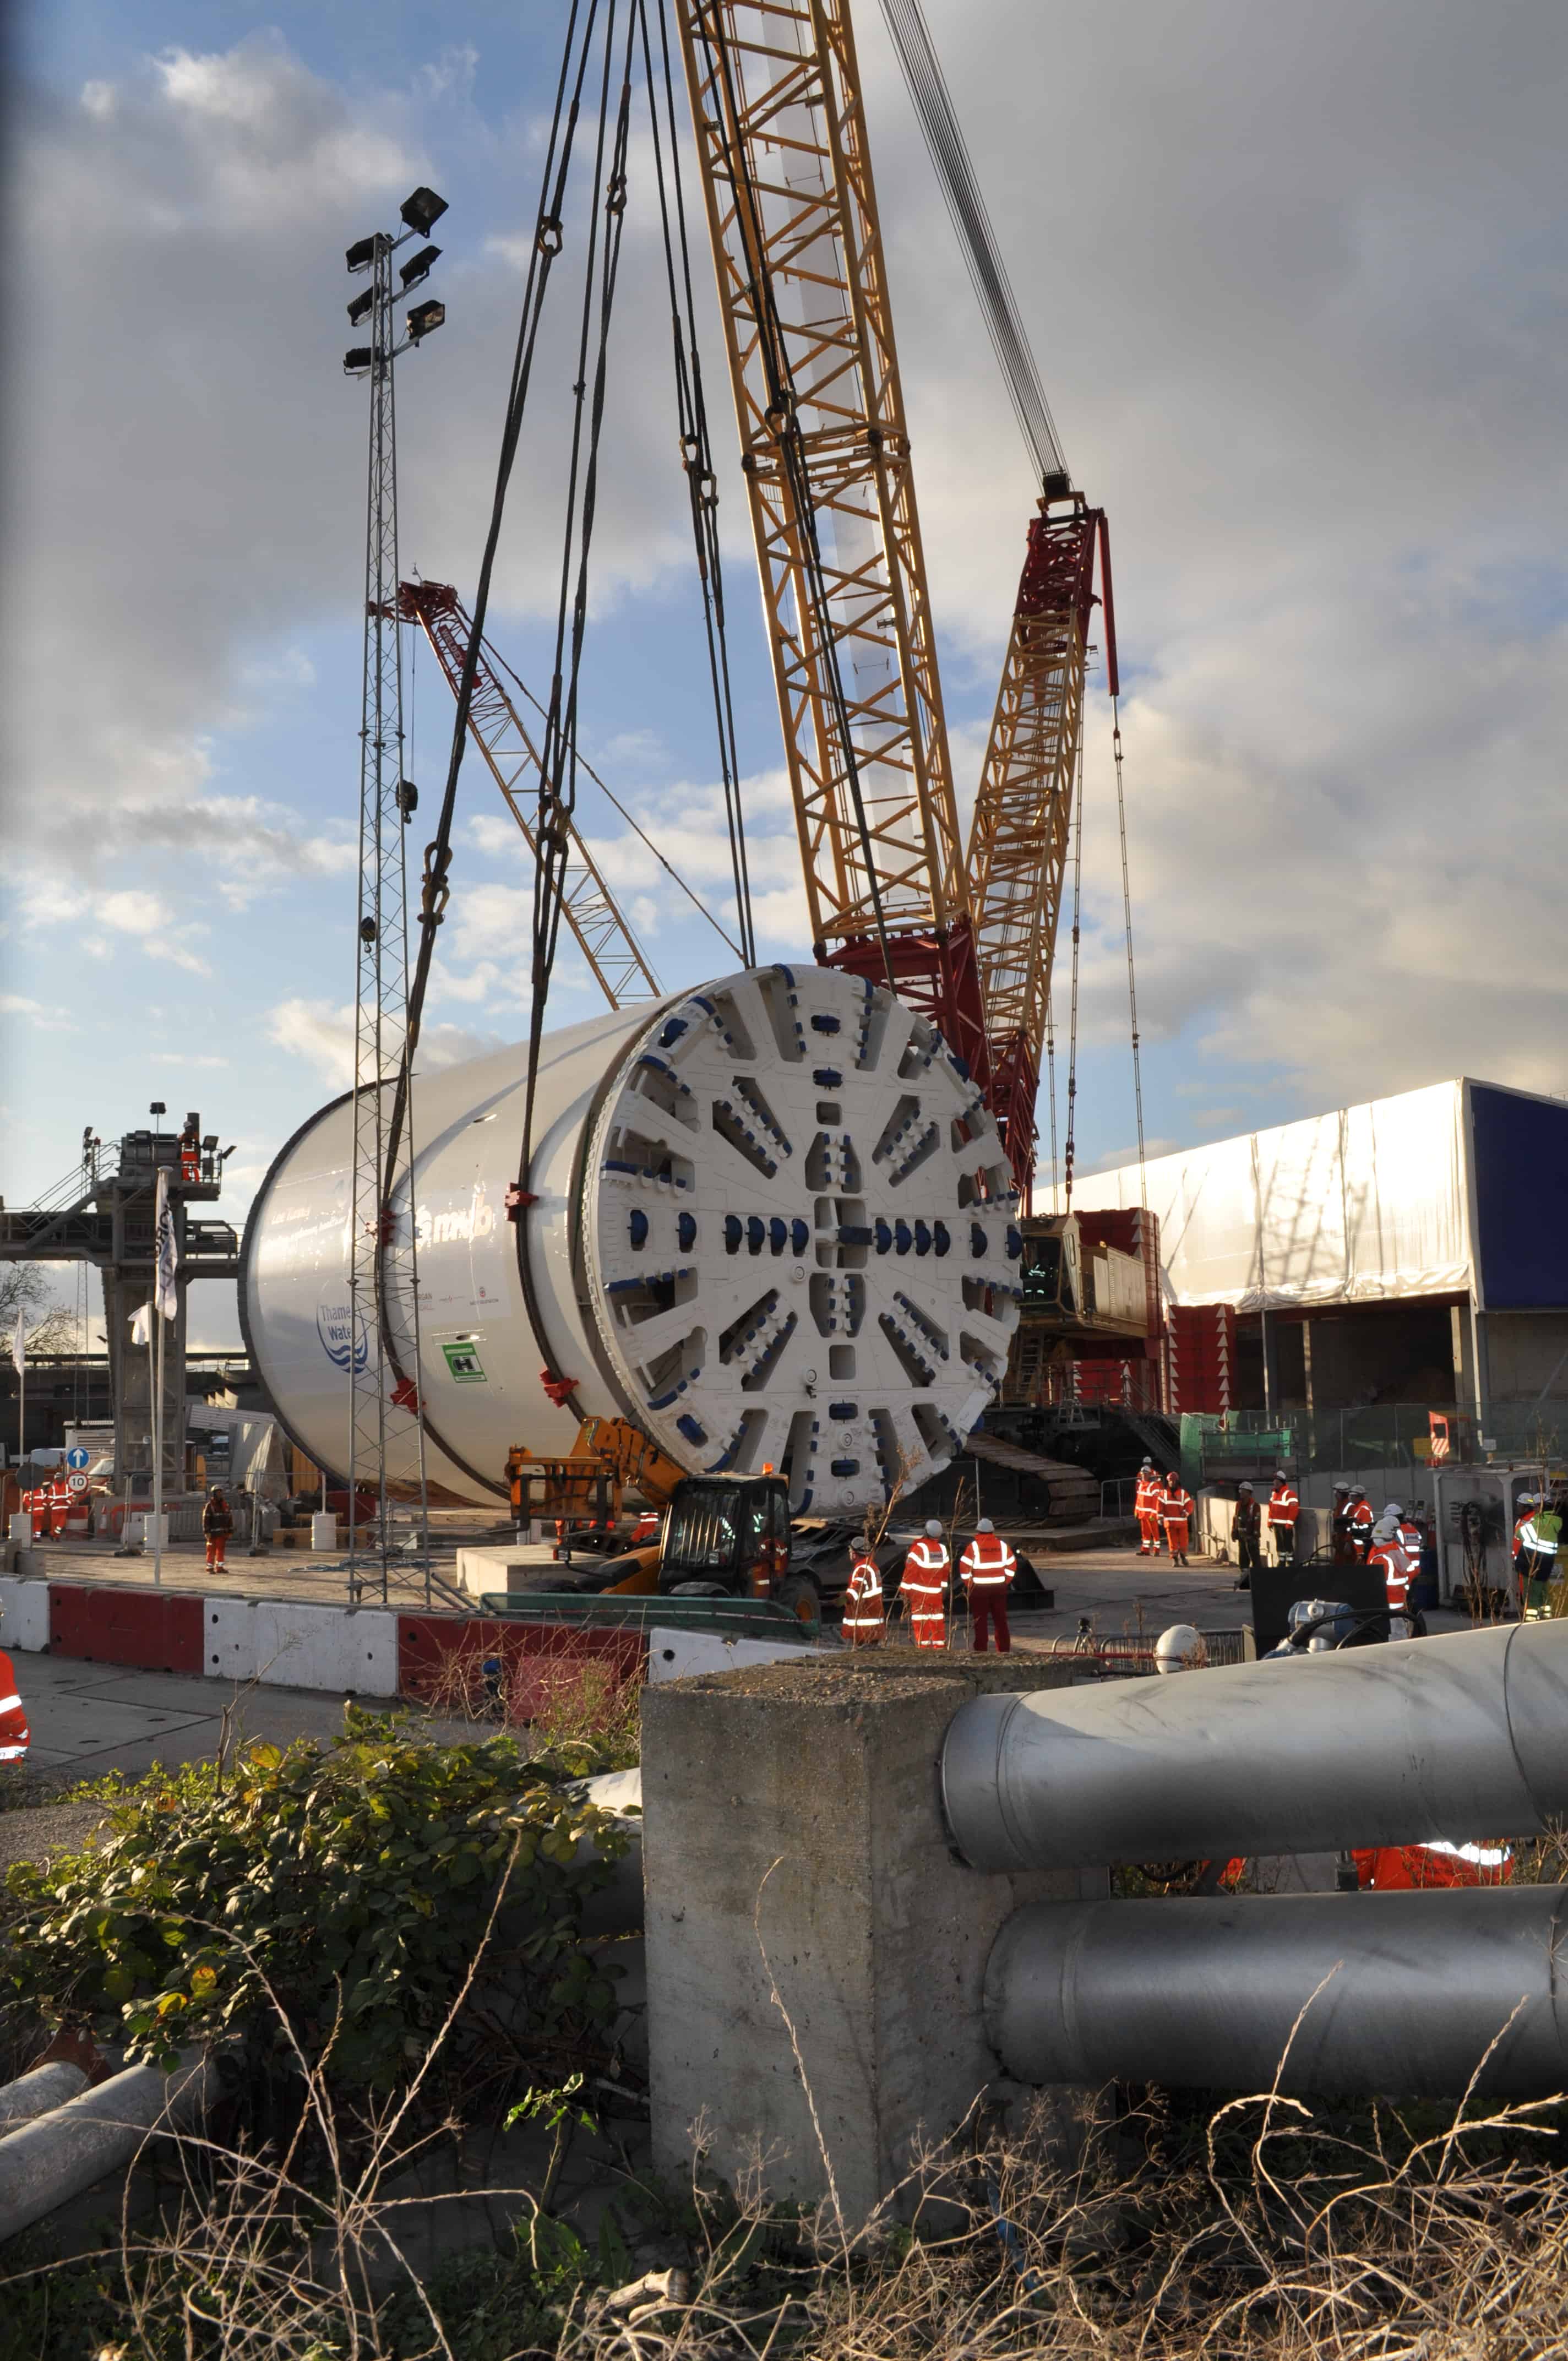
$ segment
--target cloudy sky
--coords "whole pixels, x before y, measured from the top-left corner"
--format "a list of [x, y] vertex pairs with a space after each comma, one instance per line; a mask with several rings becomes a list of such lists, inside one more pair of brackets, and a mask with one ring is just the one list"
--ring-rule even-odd
[[[1568, 1090], [1568, 961], [1563, 926], [1565, 235], [1562, 126], [1568, 16], [1553, 0], [1321, 0], [1313, 8], [1159, 0], [927, 0], [1078, 481], [1111, 513], [1149, 1141], [1179, 1146], [1464, 1071], [1531, 1088]], [[4, 577], [5, 895], [0, 918], [1, 1190], [14, 1204], [71, 1169], [84, 1122], [115, 1135], [159, 1098], [232, 1138], [236, 1214], [280, 1142], [343, 1075], [352, 977], [365, 389], [343, 378], [345, 248], [426, 180], [450, 199], [437, 280], [449, 324], [400, 368], [404, 570], [472, 588], [482, 540], [564, 7], [333, 0], [258, 15], [234, 0], [53, 0], [26, 22], [6, 216], [13, 269]], [[683, 503], [646, 139], [635, 141], [584, 688], [586, 751], [696, 889], [719, 900], [727, 870]], [[857, 16], [956, 767], [966, 800], [980, 760], [1030, 505], [1031, 478], [875, 6]], [[426, 1052], [449, 1059], [522, 1029], [528, 882], [515, 829], [471, 762]], [[1107, 708], [1097, 688], [1089, 710], [1080, 1160], [1117, 1159], [1134, 1137]], [[760, 939], [767, 956], [806, 951], [792, 827], [729, 419], [718, 437]], [[560, 533], [564, 310], [514, 480], [491, 631], [526, 680], [545, 678]], [[607, 804], [581, 815], [671, 986], [732, 964]], [[450, 708], [427, 653], [413, 667], [411, 774], [435, 802]], [[559, 1019], [592, 1012], [592, 983], [563, 959]]]

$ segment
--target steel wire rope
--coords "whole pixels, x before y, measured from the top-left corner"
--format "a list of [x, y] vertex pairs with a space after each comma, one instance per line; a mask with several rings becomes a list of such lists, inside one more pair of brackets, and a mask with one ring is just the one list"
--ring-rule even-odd
[[729, 125], [741, 119], [729, 44], [718, 44], [717, 59], [706, 11], [698, 17], [697, 29], [707, 60], [708, 84], [720, 83], [724, 99], [714, 123], [735, 199], [744, 266], [744, 281], [751, 302], [770, 401], [764, 414], [775, 435], [797, 524], [810, 614], [828, 676], [828, 702], [839, 739], [887, 987], [896, 993], [879, 875], [874, 860], [821, 554], [816, 511], [784, 330], [762, 258], [764, 247], [761, 208], [741, 144], [731, 137]]
[[[609, 0], [578, 357], [552, 691], [540, 781], [528, 1054], [516, 1202], [520, 1216], [533, 1201], [530, 1186], [533, 1124], [543, 1019], [559, 933], [569, 839], [562, 821], [571, 819], [576, 797], [577, 701], [587, 612], [587, 568], [597, 510], [598, 458], [603, 423], [609, 331], [619, 272], [627, 190], [626, 170], [636, 14], [629, 0], [625, 49], [609, 173], [605, 173], [605, 149], [618, 0]], [[576, 1380], [562, 1374], [550, 1354], [528, 1255], [520, 1231], [519, 1265], [525, 1306], [536, 1339], [548, 1356], [542, 1376], [547, 1393], [563, 1409], [573, 1403]], [[594, 323], [596, 264], [598, 269], [598, 342], [588, 401], [588, 350]], [[600, 258], [598, 232], [601, 204], [607, 222]], [[586, 465], [583, 454], [585, 401], [587, 404]], [[576, 582], [571, 578], [574, 543], [576, 555]], [[563, 682], [562, 665], [569, 652], [569, 669]]]
[[717, 512], [718, 496], [703, 389], [670, 57], [666, 0], [658, 0], [661, 64], [680, 259], [679, 291], [671, 234], [670, 207], [645, 0], [637, 0], [654, 153], [655, 170], [670, 304], [678, 421], [701, 590], [743, 965], [755, 966], [756, 955], [728, 649]]
[[1042, 478], [1052, 471], [1069, 474], [1065, 455], [995, 234], [918, 0], [881, 0], [882, 14], [906, 82], [1021, 431]]
[[572, 0], [543, 173], [541, 193], [510, 381], [492, 506], [475, 598], [471, 633], [457, 689], [448, 770], [435, 837], [427, 847], [420, 913], [421, 936], [412, 987], [408, 999], [403, 1053], [389, 1129], [388, 1171], [394, 1161], [403, 1123], [436, 933], [443, 921], [450, 891], [451, 832], [460, 772], [467, 739], [477, 661], [506, 499], [526, 407], [541, 316], [553, 265], [563, 246], [562, 214], [598, 0], [587, 0], [581, 49], [573, 83], [573, 53], [584, 0]]
[[[737, 943], [613, 791], [577, 750], [577, 768], [585, 773], [657, 861], [671, 880], [743, 964], [754, 964], [741, 945]], [[547, 708], [493, 643], [486, 642], [485, 652], [494, 665], [509, 676], [514, 686], [542, 717], [547, 718]]]
[[[528, 1063], [520, 1160], [520, 1189], [527, 1190], [543, 1023], [558, 939], [570, 838], [562, 821], [571, 819], [576, 803], [577, 703], [587, 609], [587, 568], [597, 510], [598, 456], [603, 420], [609, 340], [623, 230], [635, 11], [628, 5], [626, 48], [609, 172], [605, 172], [605, 151], [618, 0], [608, 1], [588, 244], [574, 392], [574, 420], [552, 686], [540, 780]], [[589, 401], [588, 351], [594, 325], [596, 265], [598, 271], [598, 342]], [[606, 215], [602, 258], [598, 251], [600, 206]], [[562, 668], [569, 645], [569, 670], [564, 682]], [[584, 458], [585, 402], [587, 407], [587, 454]]]
[[1071, 938], [1069, 1063], [1066, 1124], [1063, 1161], [1065, 1208], [1070, 1213], [1075, 1155], [1075, 1140], [1081, 897], [1081, 841], [1083, 786], [1083, 752], [1081, 735], [1079, 741], [1074, 790], [1073, 833], [1073, 905]]
[[1119, 832], [1130, 1016], [1132, 1058], [1141, 1208], [1147, 1210], [1145, 1131], [1141, 1085], [1140, 1037], [1136, 1001], [1123, 765], [1123, 745], [1119, 721], [1119, 698], [1113, 694], [1113, 741]]

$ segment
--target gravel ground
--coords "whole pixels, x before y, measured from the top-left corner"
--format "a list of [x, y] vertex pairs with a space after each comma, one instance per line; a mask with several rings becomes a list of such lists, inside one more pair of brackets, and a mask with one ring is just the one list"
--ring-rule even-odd
[[93, 1830], [103, 1823], [104, 1813], [103, 1803], [92, 1800], [76, 1802], [53, 1801], [0, 1812], [0, 1871], [14, 1862], [43, 1861], [57, 1852], [79, 1850]]

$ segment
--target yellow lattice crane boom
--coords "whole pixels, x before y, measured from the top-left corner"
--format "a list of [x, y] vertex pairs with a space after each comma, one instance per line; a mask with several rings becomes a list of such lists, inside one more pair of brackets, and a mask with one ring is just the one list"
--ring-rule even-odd
[[931, 1016], [984, 1088], [985, 1031], [902, 394], [848, 0], [675, 0], [796, 818], [812, 937], [817, 960], [890, 982]]

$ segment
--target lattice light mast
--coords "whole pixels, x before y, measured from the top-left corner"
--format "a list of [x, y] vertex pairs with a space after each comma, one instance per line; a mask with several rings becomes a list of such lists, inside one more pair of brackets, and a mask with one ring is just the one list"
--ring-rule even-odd
[[[444, 306], [428, 297], [407, 311], [400, 337], [396, 314], [400, 301], [426, 279], [441, 249], [426, 243], [394, 272], [394, 258], [411, 239], [423, 239], [447, 206], [433, 190], [421, 186], [400, 207], [401, 231], [377, 231], [347, 248], [346, 269], [369, 280], [346, 307], [351, 326], [369, 328], [369, 342], [345, 353], [345, 373], [368, 379], [369, 401], [351, 1196], [349, 1216], [347, 1315], [339, 1331], [348, 1382], [347, 1470], [352, 1587], [373, 1567], [385, 1595], [392, 1545], [389, 1445], [405, 1485], [417, 1477], [420, 1553], [429, 1559], [423, 1431], [417, 1391], [419, 1311], [411, 1122], [403, 1121], [389, 1170], [389, 1102], [408, 1058], [408, 962], [405, 831], [418, 797], [403, 773], [394, 373], [397, 358], [444, 323]], [[371, 1495], [370, 1543], [361, 1548], [359, 1501]]]

